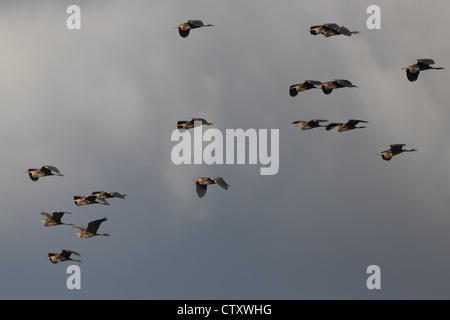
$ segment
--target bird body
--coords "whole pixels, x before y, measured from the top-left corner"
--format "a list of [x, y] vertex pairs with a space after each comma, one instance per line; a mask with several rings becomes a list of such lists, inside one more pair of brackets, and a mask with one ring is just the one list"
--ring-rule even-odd
[[97, 233], [98, 230], [102, 222], [108, 220], [106, 217], [101, 219], [95, 220], [89, 222], [87, 227], [85, 228], [77, 226], [72, 226], [81, 230], [81, 232], [76, 233], [73, 235], [77, 235], [80, 239], [89, 238], [96, 236], [109, 236], [109, 234], [107, 233], [101, 234]]
[[390, 149], [380, 152], [382, 153], [377, 154], [382, 157], [383, 160], [390, 161], [392, 158], [394, 156], [404, 152], [413, 152], [418, 150], [416, 149], [411, 149], [407, 150], [402, 148], [407, 145], [405, 144], [392, 144], [391, 146], [390, 144]]
[[53, 211], [52, 214], [47, 213], [45, 212], [41, 212], [42, 215], [46, 216], [47, 219], [43, 220], [39, 220], [40, 223], [41, 221], [43, 225], [47, 227], [47, 226], [64, 225], [73, 225], [71, 224], [67, 224], [62, 222], [61, 219], [64, 214], [70, 214], [69, 212], [55, 211]]
[[195, 127], [195, 122], [201, 122], [201, 125], [205, 125], [209, 126], [214, 124], [207, 121], [203, 118], [192, 118], [192, 119], [188, 121], [186, 120], [177, 121], [177, 129], [183, 129], [187, 130]]
[[191, 29], [194, 29], [203, 27], [207, 27], [214, 26], [211, 24], [205, 24], [200, 20], [187, 20], [187, 21], [175, 27], [176, 30], [177, 28], [181, 37], [186, 38], [189, 34]]
[[432, 69], [437, 70], [441, 70], [445, 68], [441, 67], [434, 67], [430, 66], [435, 63], [433, 59], [417, 59], [417, 63], [409, 66], [407, 67], [402, 68], [402, 70], [406, 70], [406, 74], [409, 81], [412, 82], [416, 81], [418, 78], [420, 71]]
[[313, 35], [317, 35], [321, 34], [325, 36], [325, 37], [329, 37], [339, 35], [343, 35], [350, 36], [353, 34], [359, 34], [359, 32], [357, 31], [351, 31], [347, 28], [343, 26], [339, 26], [338, 24], [334, 23], [324, 23], [326, 24], [311, 26], [310, 29], [310, 33]]
[[336, 128], [338, 132], [342, 132], [351, 130], [356, 129], [365, 128], [365, 126], [356, 127], [357, 124], [360, 123], [368, 123], [367, 121], [354, 119], [350, 119], [348, 122], [344, 123], [336, 123], [336, 122], [328, 124], [326, 128], [327, 131], [331, 130], [335, 128]]
[[211, 184], [216, 184], [223, 188], [223, 189], [228, 190], [229, 186], [224, 180], [222, 177], [203, 177], [199, 178], [193, 179], [195, 181], [196, 189], [198, 196], [201, 198], [205, 196], [207, 190], [207, 186]]
[[290, 96], [295, 97], [300, 92], [315, 88], [320, 88], [321, 84], [323, 84], [319, 81], [311, 80], [307, 80], [302, 83], [291, 85], [289, 89]]
[[352, 87], [357, 88], [357, 86], [352, 84], [350, 81], [343, 79], [335, 79], [332, 81], [330, 81], [322, 83], [321, 86], [323, 93], [327, 95], [331, 94], [331, 93], [333, 90], [334, 89], [347, 87], [352, 88]]
[[81, 262], [81, 260], [77, 259], [73, 259], [69, 257], [73, 254], [79, 256], [80, 256], [80, 254], [72, 250], [69, 250], [65, 249], [60, 252], [62, 253], [48, 253], [48, 257], [50, 261], [54, 264], [65, 261], [70, 261]]
[[28, 173], [29, 176], [32, 181], [36, 181], [40, 178], [42, 177], [55, 175], [56, 176], [63, 176], [57, 168], [53, 166], [47, 165], [42, 165], [40, 169], [35, 168], [29, 169], [24, 173]]
[[326, 127], [326, 125], [322, 125], [319, 123], [324, 122], [328, 122], [328, 120], [315, 119], [311, 119], [313, 120], [305, 121], [300, 120], [292, 122], [292, 124], [294, 124], [300, 128], [302, 130], [307, 130], [319, 127]]

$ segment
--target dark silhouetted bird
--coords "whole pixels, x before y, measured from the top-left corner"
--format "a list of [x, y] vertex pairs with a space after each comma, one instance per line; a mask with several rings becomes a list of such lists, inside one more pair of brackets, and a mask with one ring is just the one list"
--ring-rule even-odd
[[177, 129], [183, 129], [187, 130], [195, 127], [195, 122], [201, 122], [201, 125], [207, 125], [209, 126], [214, 124], [207, 121], [203, 118], [192, 118], [192, 119], [188, 121], [186, 120], [177, 121]]
[[[78, 206], [88, 205], [93, 204], [98, 204], [109, 205], [109, 203], [104, 199], [99, 199], [96, 195], [92, 195], [85, 197], [79, 195], [75, 195], [77, 196], [74, 196], [72, 201]], [[98, 201], [96, 200], [100, 200], [100, 202]]]
[[391, 160], [393, 156], [397, 155], [404, 152], [410, 152], [417, 151], [417, 149], [411, 149], [407, 150], [402, 148], [407, 145], [405, 144], [391, 144], [389, 150], [388, 150], [383, 151], [377, 155], [383, 157], [381, 158], [387, 161]]
[[81, 262], [81, 260], [77, 259], [73, 259], [69, 257], [73, 254], [79, 256], [80, 256], [80, 254], [72, 250], [67, 250], [65, 249], [60, 252], [62, 253], [48, 253], [48, 257], [50, 261], [54, 264], [65, 261], [70, 261]]
[[350, 36], [353, 34], [359, 34], [359, 32], [357, 31], [351, 31], [345, 27], [334, 23], [326, 23], [326, 24], [311, 26], [310, 29], [310, 33], [313, 35], [317, 35], [322, 34], [326, 37], [329, 37], [339, 35], [343, 35]]
[[108, 220], [106, 217], [101, 219], [95, 220], [89, 222], [87, 227], [85, 228], [77, 226], [74, 225], [73, 227], [81, 230], [81, 232], [76, 233], [73, 235], [77, 235], [80, 239], [89, 238], [96, 236], [109, 236], [109, 234], [107, 233], [101, 234], [97, 233], [98, 230], [102, 222]]
[[327, 125], [326, 130], [331, 130], [334, 128], [336, 128], [338, 132], [342, 132], [351, 130], [356, 129], [363, 128], [367, 128], [364, 126], [356, 127], [357, 124], [361, 122], [362, 123], [369, 123], [366, 121], [362, 120], [350, 119], [348, 122], [344, 123], [331, 123]]
[[322, 125], [319, 123], [324, 122], [328, 122], [328, 120], [313, 119], [308, 121], [303, 121], [301, 120], [292, 122], [292, 124], [294, 124], [299, 127], [300, 127], [301, 130], [308, 130], [313, 128], [322, 127], [327, 127], [326, 125]]
[[303, 82], [303, 83], [291, 85], [289, 89], [290, 96], [293, 97], [297, 96], [298, 93], [301, 92], [311, 89], [315, 88], [316, 89], [320, 88], [321, 84], [323, 84], [319, 81], [311, 80], [307, 80]]
[[44, 226], [48, 226], [63, 225], [72, 225], [71, 223], [69, 224], [63, 223], [61, 220], [62, 216], [65, 214], [70, 214], [69, 212], [55, 211], [53, 211], [52, 214], [47, 213], [45, 212], [41, 212], [42, 215], [46, 216], [47, 219], [41, 220], [38, 221], [41, 222], [42, 222]]
[[214, 26], [211, 24], [205, 24], [200, 20], [187, 20], [186, 22], [179, 25], [175, 27], [176, 30], [177, 28], [181, 37], [186, 38], [189, 34], [191, 29], [194, 29], [203, 27], [207, 27]]
[[324, 94], [331, 94], [334, 88], [335, 89], [347, 87], [352, 88], [352, 87], [357, 88], [357, 86], [352, 84], [350, 81], [343, 79], [334, 79], [333, 81], [325, 82], [321, 84], [321, 87]]
[[45, 165], [41, 165], [43, 166], [39, 169], [27, 169], [29, 170], [24, 173], [28, 173], [29, 176], [32, 181], [37, 181], [40, 177], [56, 175], [57, 176], [63, 176], [57, 168], [53, 166]]
[[437, 70], [441, 70], [445, 68], [441, 67], [433, 67], [430, 65], [435, 64], [434, 60], [430, 59], [417, 59], [417, 63], [404, 68], [402, 68], [402, 70], [406, 70], [406, 74], [409, 81], [413, 82], [417, 80], [419, 75], [420, 71], [432, 69]]
[[207, 186], [211, 184], [216, 184], [226, 190], [230, 187], [229, 186], [224, 180], [222, 177], [203, 177], [199, 178], [193, 179], [195, 181], [196, 189], [198, 196], [201, 198], [205, 196], [207, 190]]

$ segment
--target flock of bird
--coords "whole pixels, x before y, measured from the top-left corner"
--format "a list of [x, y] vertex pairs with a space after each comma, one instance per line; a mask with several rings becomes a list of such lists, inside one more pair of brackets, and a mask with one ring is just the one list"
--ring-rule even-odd
[[[312, 89], [321, 89], [323, 93], [327, 95], [331, 94], [334, 89], [345, 88], [358, 88], [351, 81], [344, 79], [334, 79], [334, 80], [323, 82], [315, 80], [306, 80], [301, 83], [291, 85], [289, 89], [289, 93], [291, 97], [295, 97], [300, 93]], [[329, 123], [328, 125], [322, 125], [323, 122], [328, 122], [328, 120], [317, 119], [313, 119], [308, 121], [300, 120], [292, 122], [302, 130], [307, 130], [320, 127], [325, 127], [327, 131], [335, 129], [339, 132], [343, 132], [355, 129], [365, 128], [365, 126], [356, 126], [360, 123], [369, 123], [365, 120], [351, 119], [344, 123], [336, 122]], [[341, 35], [348, 36], [360, 33], [357, 31], [351, 31], [344, 26], [340, 26], [335, 23], [326, 23], [324, 24], [311, 26], [309, 30], [311, 35], [321, 35], [328, 37]], [[407, 67], [401, 68], [401, 70], [406, 70], [407, 79], [411, 82], [417, 81], [420, 71], [433, 69], [438, 70], [445, 69], [442, 67], [432, 67], [435, 63], [433, 59], [417, 59], [417, 62]], [[194, 179], [197, 193], [200, 198], [205, 197], [208, 184], [217, 184], [226, 190], [230, 186], [220, 177], [202, 177]], [[188, 37], [190, 30], [200, 28], [214, 26], [211, 24], [205, 24], [200, 20], [187, 20], [187, 21], [175, 27], [179, 32], [180, 36], [184, 38]], [[391, 144], [389, 149], [378, 154], [384, 160], [389, 161], [394, 156], [404, 152], [408, 152], [417, 151], [417, 149], [402, 149], [406, 144]], [[177, 128], [187, 130], [195, 127], [196, 120], [203, 125], [213, 125], [202, 118], [193, 118], [190, 120], [177, 121]]]
[[[101, 223], [108, 220], [106, 217], [88, 222], [86, 227], [77, 226], [71, 223], [66, 223], [62, 222], [62, 217], [66, 214], [71, 214], [70, 212], [58, 211], [53, 211], [52, 213], [42, 212], [40, 213], [47, 218], [38, 221], [45, 227], [63, 225], [67, 225], [80, 230], [81, 231], [73, 234], [81, 239], [90, 238], [96, 236], [109, 236], [109, 233], [98, 233]], [[128, 195], [117, 192], [95, 191], [86, 197], [77, 195], [73, 197], [73, 202], [78, 206], [97, 204], [109, 205], [107, 199], [116, 198], [124, 199]], [[24, 173], [27, 173], [32, 181], [36, 181], [40, 178], [48, 176], [64, 176], [55, 166], [43, 165], [39, 169], [35, 168], [29, 169]], [[54, 264], [65, 261], [70, 261], [81, 262], [81, 260], [71, 258], [72, 253], [73, 255], [80, 256], [78, 252], [64, 248], [60, 253], [48, 253], [49, 260]]]

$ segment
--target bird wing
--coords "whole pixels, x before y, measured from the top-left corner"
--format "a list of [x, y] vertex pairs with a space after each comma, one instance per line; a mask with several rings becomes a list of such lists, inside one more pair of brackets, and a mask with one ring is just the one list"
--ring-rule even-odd
[[313, 119], [311, 120], [310, 121], [310, 122], [314, 122], [318, 123], [323, 122], [328, 122], [328, 120], [318, 119]]
[[351, 36], [352, 34], [350, 30], [343, 26], [342, 26], [338, 28], [339, 33], [340, 33], [347, 36]]
[[361, 122], [365, 123], [369, 123], [367, 121], [354, 119], [350, 119], [345, 125], [349, 127], [352, 127], [357, 125], [357, 124]]
[[86, 231], [86, 228], [74, 225], [71, 226], [74, 228], [76, 228], [82, 231]]
[[41, 212], [42, 215], [44, 215], [49, 219], [53, 218], [51, 217], [53, 216], [45, 212]]
[[402, 150], [403, 146], [406, 146], [406, 144], [391, 144], [390, 146], [390, 150], [395, 153], [396, 152], [400, 151]]
[[106, 216], [105, 218], [100, 219], [92, 221], [89, 222], [87, 228], [88, 231], [94, 233], [96, 233], [99, 228], [101, 223], [107, 220]]
[[335, 78], [334, 83], [342, 87], [353, 87], [353, 85], [350, 81], [343, 79], [336, 79]]
[[198, 182], [200, 181], [196, 181], [195, 183], [196, 189], [196, 191], [199, 197], [201, 198], [205, 196], [207, 189], [207, 185], [203, 185]]
[[406, 69], [406, 72], [408, 80], [412, 82], [416, 81], [418, 78], [419, 74], [418, 70], [417, 72], [411, 72], [410, 69]]
[[179, 34], [181, 37], [185, 38], [189, 35], [190, 31], [190, 29], [184, 30], [183, 30], [180, 28], [178, 28]]
[[123, 199], [125, 199], [126, 195], [127, 196], [126, 194], [122, 194], [118, 192], [108, 192], [107, 194], [111, 196], [111, 197], [115, 197]]
[[69, 258], [71, 254], [78, 255], [76, 256], [80, 256], [81, 255], [77, 252], [72, 250], [63, 249], [61, 253], [62, 256], [66, 258]]
[[211, 181], [212, 180], [221, 187], [227, 190], [229, 186], [224, 180], [222, 177], [210, 177]]
[[330, 30], [332, 30], [339, 31], [340, 27], [338, 24], [334, 23], [326, 23], [321, 26], [327, 28]]
[[300, 84], [295, 84], [297, 85], [291, 85], [289, 89], [290, 96], [293, 97], [297, 96], [297, 95], [299, 91], [298, 90], [298, 86], [299, 88]]
[[44, 165], [41, 167], [46, 168], [51, 171], [56, 172], [54, 173], [60, 174], [59, 168], [58, 170], [56, 167], [48, 165]]
[[199, 20], [188, 20], [189, 25], [193, 28], [197, 28], [205, 26], [204, 25], [203, 21]]
[[297, 121], [293, 121], [292, 124], [296, 124], [301, 123], [303, 124], [308, 122], [306, 121], [299, 120]]
[[435, 64], [435, 61], [432, 59], [417, 59], [417, 63], [419, 64], [419, 68], [421, 64], [424, 65], [428, 66], [429, 65]]

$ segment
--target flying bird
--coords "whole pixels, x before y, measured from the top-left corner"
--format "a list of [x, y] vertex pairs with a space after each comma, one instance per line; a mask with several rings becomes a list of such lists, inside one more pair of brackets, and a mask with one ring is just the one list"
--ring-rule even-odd
[[357, 86], [352, 84], [350, 81], [343, 79], [335, 79], [332, 81], [330, 81], [322, 83], [321, 86], [323, 93], [328, 95], [335, 89], [347, 87], [352, 88], [352, 87], [357, 88]]
[[69, 212], [55, 211], [53, 211], [52, 214], [50, 214], [46, 212], [41, 212], [42, 215], [46, 216], [46, 219], [42, 220], [39, 220], [40, 223], [41, 221], [43, 225], [47, 227], [47, 226], [64, 225], [73, 225], [70, 223], [71, 224], [63, 223], [61, 220], [64, 214], [70, 214]]
[[357, 31], [351, 31], [347, 28], [334, 23], [324, 23], [326, 24], [312, 26], [310, 27], [310, 31], [311, 35], [317, 35], [322, 34], [326, 37], [329, 37], [339, 35], [343, 35], [350, 36], [353, 34], [359, 34], [359, 32]]
[[[88, 205], [93, 204], [98, 204], [109, 205], [109, 203], [104, 199], [100, 199], [96, 196], [98, 195], [91, 195], [86, 197], [78, 195], [74, 196], [72, 201], [78, 206]], [[100, 202], [98, 201], [96, 200], [100, 200]]]
[[40, 177], [56, 175], [54, 176], [63, 176], [57, 168], [53, 166], [47, 165], [42, 165], [40, 169], [32, 168], [33, 169], [29, 169], [24, 173], [28, 173], [29, 176], [32, 181], [37, 181]]
[[124, 199], [129, 195], [125, 194], [122, 194], [118, 192], [111, 192], [99, 191], [95, 191], [91, 193], [91, 196], [95, 196], [98, 200], [102, 201], [111, 198], [117, 198]]
[[177, 129], [183, 129], [187, 130], [195, 127], [195, 122], [201, 122], [201, 125], [205, 125], [209, 126], [214, 124], [207, 121], [203, 118], [192, 118], [191, 120], [187, 121], [188, 120], [183, 120], [177, 121]]
[[214, 26], [211, 24], [205, 24], [200, 20], [187, 20], [187, 21], [175, 27], [176, 30], [177, 28], [181, 37], [186, 38], [189, 34], [191, 29], [194, 29], [203, 27], [207, 27]]
[[327, 127], [326, 125], [322, 125], [319, 123], [324, 122], [328, 122], [328, 120], [312, 119], [313, 120], [305, 121], [300, 120], [292, 122], [292, 124], [294, 124], [299, 127], [300, 127], [301, 130], [307, 130], [319, 127]]
[[307, 80], [302, 83], [291, 85], [289, 89], [290, 96], [293, 97], [297, 96], [298, 93], [301, 92], [311, 89], [316, 88], [320, 88], [320, 87], [322, 83], [319, 81], [311, 80]]
[[62, 253], [48, 253], [48, 257], [50, 261], [54, 264], [59, 263], [57, 262], [70, 261], [81, 262], [81, 260], [77, 259], [73, 259], [69, 257], [73, 254], [77, 256], [80, 256], [80, 254], [72, 250], [69, 250], [65, 249], [60, 252]]
[[96, 236], [109, 236], [109, 234], [107, 233], [100, 234], [98, 233], [97, 232], [102, 222], [108, 220], [106, 217], [101, 219], [95, 220], [89, 222], [87, 227], [85, 228], [73, 225], [73, 227], [81, 230], [82, 231], [74, 234], [72, 235], [77, 235], [80, 239], [89, 238]]
[[430, 65], [435, 64], [434, 60], [430, 59], [417, 59], [417, 63], [401, 69], [402, 70], [406, 70], [406, 74], [409, 81], [412, 82], [416, 81], [418, 78], [420, 71], [432, 69], [437, 70], [441, 70], [445, 68], [441, 67], [433, 67]]
[[344, 123], [331, 123], [327, 125], [326, 130], [328, 131], [334, 129], [332, 128], [336, 128], [338, 132], [342, 132], [351, 130], [356, 129], [363, 128], [367, 128], [364, 126], [357, 127], [355, 126], [359, 123], [369, 123], [366, 121], [362, 120], [350, 119], [348, 122]]
[[377, 155], [380, 156], [381, 156], [383, 160], [389, 161], [391, 160], [393, 156], [397, 155], [404, 152], [410, 152], [417, 151], [417, 149], [411, 149], [407, 150], [402, 148], [407, 145], [405, 144], [391, 144], [389, 150], [382, 151], [382, 152]]
[[196, 189], [198, 196], [201, 198], [205, 196], [207, 190], [207, 186], [211, 184], [216, 184], [223, 188], [223, 189], [227, 190], [229, 186], [224, 180], [222, 177], [203, 177], [199, 178], [193, 179], [195, 181]]

